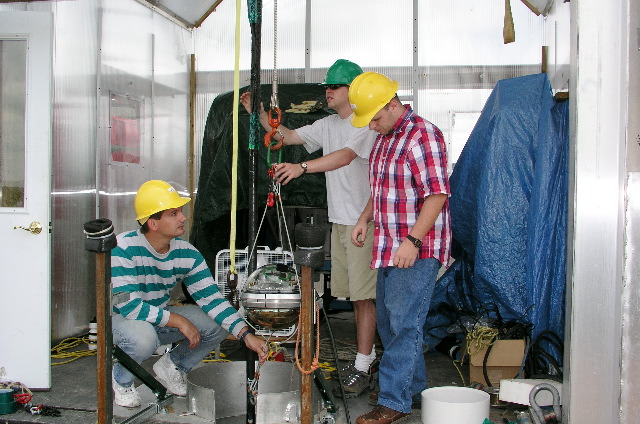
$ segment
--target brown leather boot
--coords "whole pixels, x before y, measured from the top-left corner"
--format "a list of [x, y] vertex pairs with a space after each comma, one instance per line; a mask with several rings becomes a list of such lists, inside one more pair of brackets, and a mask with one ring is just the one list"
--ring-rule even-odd
[[[376, 390], [375, 391], [371, 391], [368, 396], [368, 403], [373, 406], [376, 406], [378, 403], [378, 398], [379, 392], [380, 391]], [[422, 403], [421, 398], [421, 394], [418, 394], [413, 396], [411, 408], [414, 409], [421, 409]]]
[[398, 421], [411, 415], [410, 413], [405, 413], [397, 411], [382, 405], [377, 405], [374, 409], [367, 413], [357, 418], [356, 424], [390, 424]]

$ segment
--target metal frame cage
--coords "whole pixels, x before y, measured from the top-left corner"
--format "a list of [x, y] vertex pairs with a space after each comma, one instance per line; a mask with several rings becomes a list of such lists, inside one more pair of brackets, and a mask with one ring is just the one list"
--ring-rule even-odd
[[[274, 263], [280, 263], [295, 267], [293, 253], [284, 250], [280, 247], [272, 250], [265, 246], [260, 246], [256, 248], [257, 265], [256, 269], [264, 265]], [[230, 249], [223, 249], [216, 254], [215, 273], [215, 281], [221, 293], [226, 297], [230, 294], [230, 290], [227, 283], [227, 276], [230, 269], [231, 261], [231, 254]], [[249, 248], [244, 249], [237, 249], [235, 252], [235, 265], [238, 280], [237, 287], [236, 300], [248, 278], [249, 252]], [[292, 336], [297, 331], [297, 323], [288, 328], [280, 330], [273, 330], [262, 327], [252, 322], [251, 324], [257, 332], [255, 334], [270, 337], [281, 337], [286, 338]], [[244, 319], [248, 321], [246, 312], [242, 306], [239, 306], [239, 312]]]

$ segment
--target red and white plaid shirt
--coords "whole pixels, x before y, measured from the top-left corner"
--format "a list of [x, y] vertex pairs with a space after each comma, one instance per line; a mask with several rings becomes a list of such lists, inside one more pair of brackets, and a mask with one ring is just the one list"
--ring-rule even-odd
[[[375, 225], [372, 268], [393, 266], [393, 257], [399, 246], [409, 233], [416, 221], [427, 196], [435, 194], [450, 194], [447, 167], [446, 147], [442, 133], [435, 125], [415, 114], [411, 108], [406, 105], [407, 109], [388, 135], [378, 135], [370, 157], [369, 168], [372, 194], [373, 220]], [[447, 199], [435, 223], [423, 239], [423, 245], [419, 252], [418, 259], [437, 258], [444, 266], [449, 264], [451, 243], [451, 218]]]

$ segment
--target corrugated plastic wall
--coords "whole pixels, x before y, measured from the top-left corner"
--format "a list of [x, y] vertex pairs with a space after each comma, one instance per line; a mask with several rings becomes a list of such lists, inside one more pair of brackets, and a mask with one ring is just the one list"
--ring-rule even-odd
[[[233, 89], [235, 2], [225, 0], [200, 28], [190, 32], [134, 1], [87, 0], [80, 2], [43, 2], [0, 4], [0, 10], [53, 10], [55, 18], [53, 165], [53, 340], [84, 332], [95, 312], [93, 259], [85, 251], [81, 224], [98, 216], [113, 220], [117, 232], [133, 228], [131, 202], [139, 184], [152, 177], [171, 181], [182, 191], [188, 192], [188, 162], [189, 54], [196, 53], [197, 87], [195, 126], [196, 149], [195, 176], [199, 176], [201, 141], [210, 104], [217, 95]], [[393, 4], [380, 0], [311, 0], [307, 2], [279, 0], [277, 19], [277, 74], [279, 83], [322, 82], [327, 68], [338, 58], [347, 58], [360, 64], [366, 70], [380, 71], [400, 81], [400, 92], [421, 114], [464, 143], [472, 115], [480, 111], [496, 79], [538, 72], [544, 22], [517, 1], [512, 2], [517, 42], [506, 46], [501, 43], [503, 4], [464, 0], [455, 2], [396, 0]], [[110, 140], [110, 113], [116, 110], [111, 99], [123, 99], [136, 107], [140, 163], [113, 161]], [[262, 46], [262, 83], [272, 82], [274, 62], [274, 0], [263, 1]], [[241, 86], [248, 85], [251, 41], [245, 1], [241, 6]]]
[[[327, 69], [336, 59], [345, 58], [360, 64], [364, 70], [381, 72], [398, 81], [400, 96], [413, 105], [417, 112], [440, 127], [447, 137], [450, 152], [458, 155], [471, 130], [468, 121], [478, 115], [496, 82], [501, 79], [541, 72], [544, 18], [533, 13], [520, 1], [511, 2], [516, 37], [514, 43], [503, 43], [504, 2], [479, 2], [475, 0], [450, 1], [446, 0], [397, 0], [392, 3], [382, 0], [330, 0], [282, 1], [277, 2], [277, 50], [278, 82], [322, 82]], [[198, 110], [196, 138], [201, 141], [208, 108], [216, 95], [233, 89], [235, 2], [225, 1], [195, 32], [198, 79]], [[274, 22], [274, 0], [263, 1], [262, 20], [262, 83], [271, 83], [273, 74]], [[245, 1], [241, 16], [241, 85], [249, 85], [250, 49], [250, 32]], [[307, 32], [305, 24], [307, 18], [311, 21]], [[305, 70], [305, 59], [310, 65]]]

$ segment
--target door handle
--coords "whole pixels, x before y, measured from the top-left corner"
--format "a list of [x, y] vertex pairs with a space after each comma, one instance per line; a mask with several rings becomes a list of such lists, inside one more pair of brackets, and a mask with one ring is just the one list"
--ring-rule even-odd
[[39, 234], [42, 230], [42, 225], [38, 222], [34, 221], [27, 227], [19, 226], [15, 226], [14, 229], [22, 229], [31, 233], [35, 235]]

